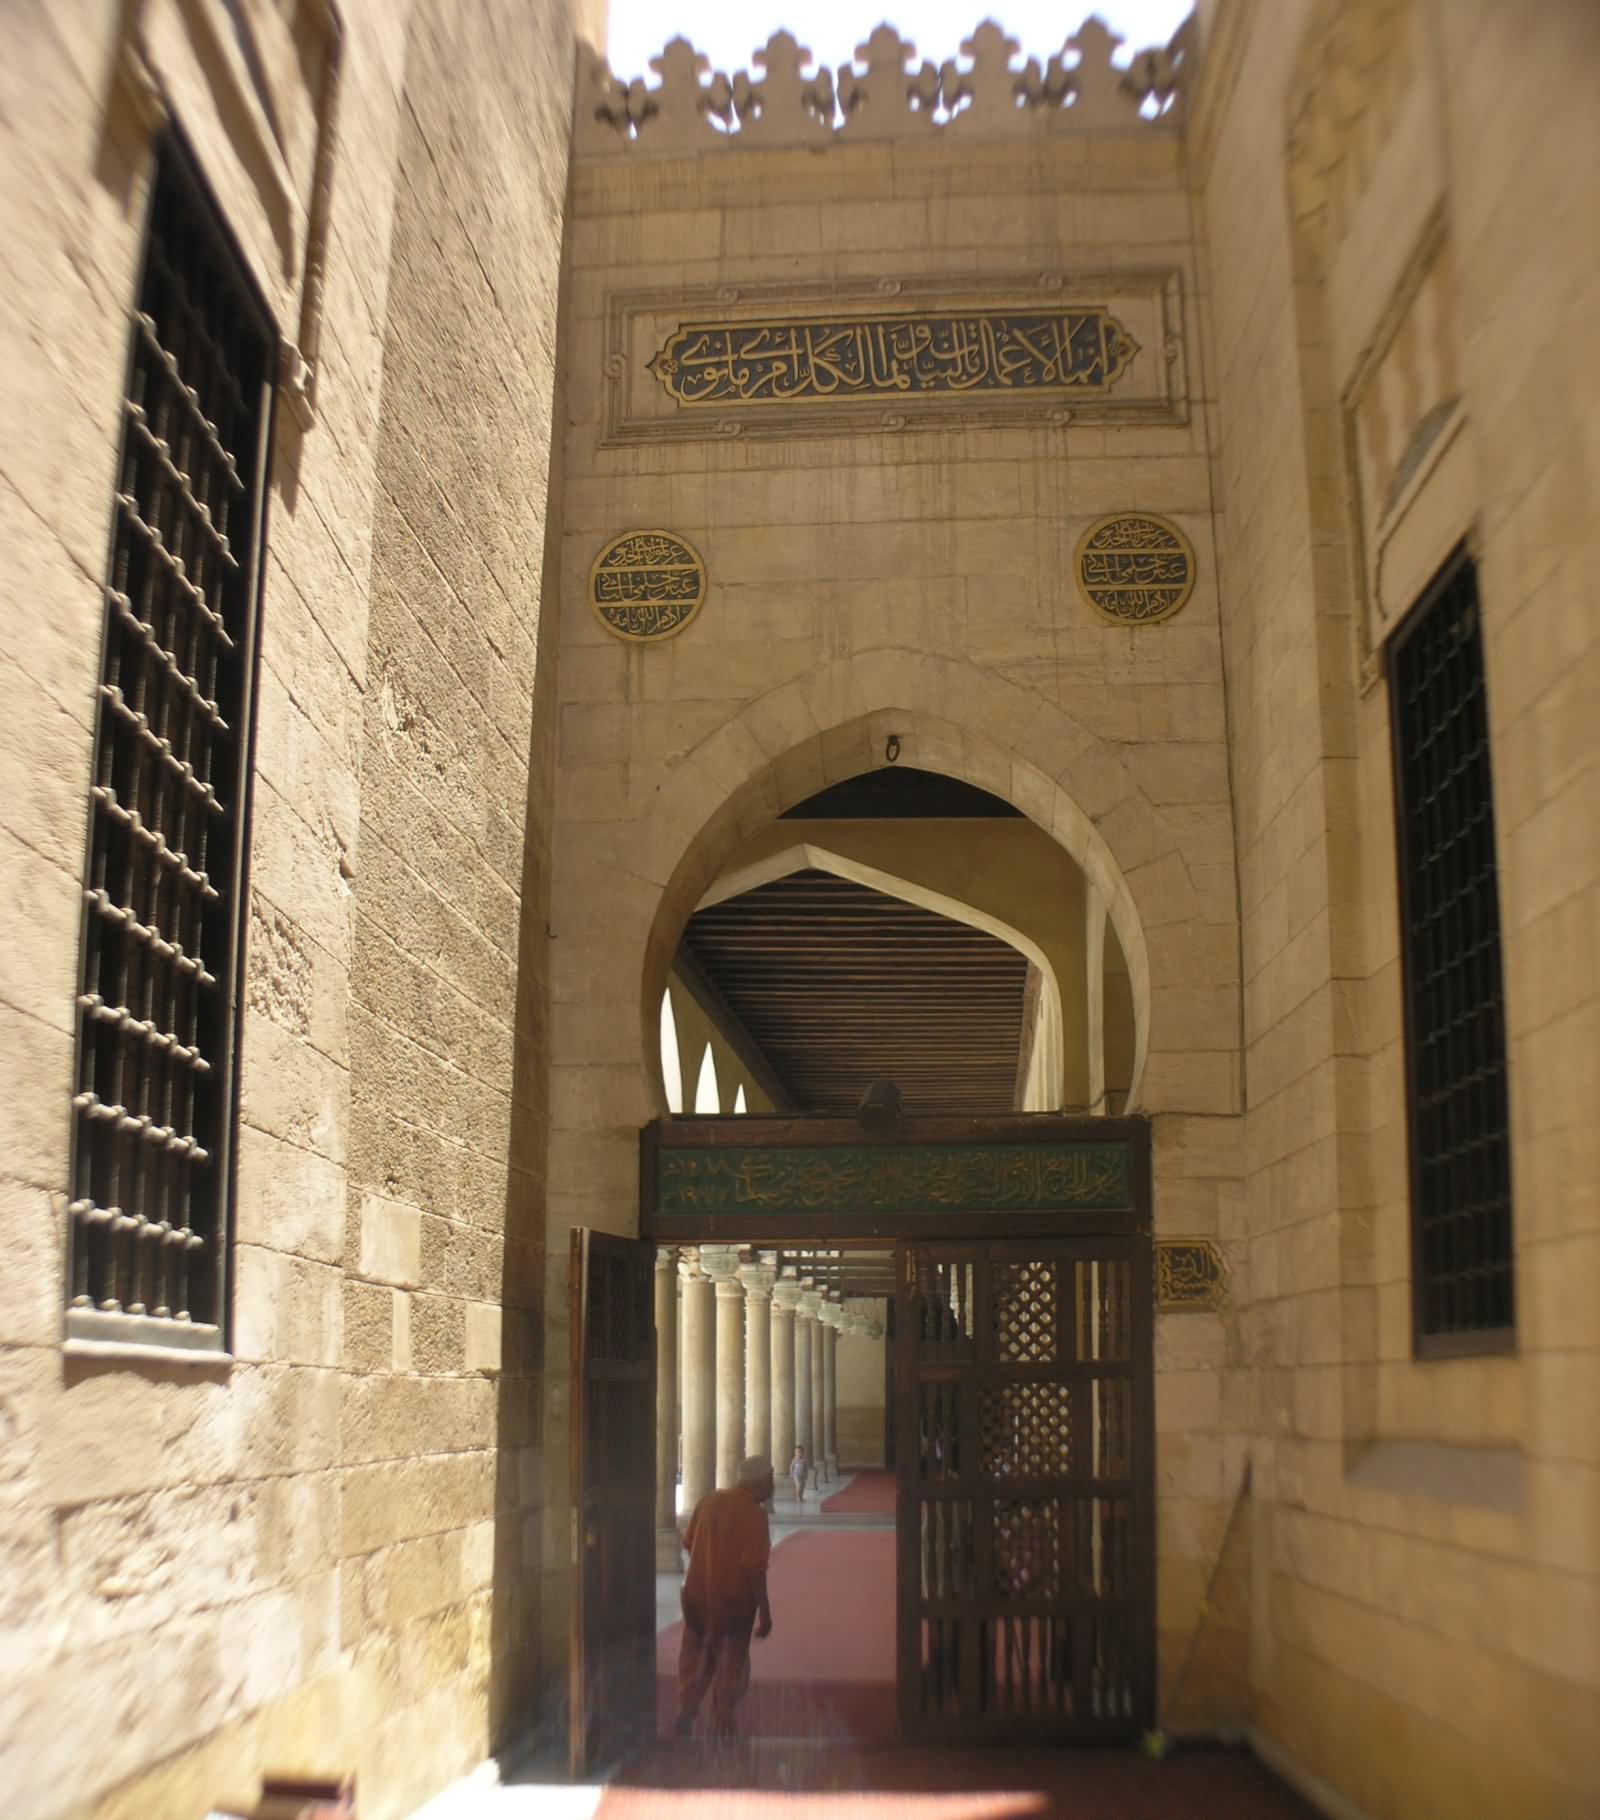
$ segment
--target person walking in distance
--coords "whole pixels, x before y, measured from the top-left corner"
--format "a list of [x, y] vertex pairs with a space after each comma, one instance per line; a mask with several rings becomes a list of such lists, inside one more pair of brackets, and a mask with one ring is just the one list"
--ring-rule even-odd
[[695, 1507], [681, 1541], [689, 1556], [681, 1597], [685, 1625], [678, 1666], [677, 1735], [688, 1737], [707, 1692], [711, 1698], [711, 1737], [724, 1743], [734, 1736], [736, 1714], [750, 1679], [749, 1651], [752, 1635], [765, 1639], [773, 1629], [766, 1582], [771, 1542], [765, 1505], [773, 1494], [774, 1476], [770, 1460], [753, 1455], [741, 1462], [735, 1487], [708, 1492]]
[[808, 1468], [803, 1448], [797, 1444], [789, 1468], [789, 1475], [793, 1483], [797, 1500], [804, 1501]]

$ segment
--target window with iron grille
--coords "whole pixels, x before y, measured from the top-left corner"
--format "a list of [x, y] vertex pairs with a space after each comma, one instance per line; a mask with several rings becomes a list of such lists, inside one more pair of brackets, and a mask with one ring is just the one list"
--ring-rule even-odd
[[1415, 1344], [1419, 1356], [1509, 1347], [1514, 1326], [1510, 1164], [1500, 925], [1483, 661], [1475, 567], [1463, 550], [1446, 566], [1391, 641], [1388, 654], [1399, 864], [1410, 1158]]
[[261, 538], [273, 334], [217, 213], [177, 144], [169, 139], [159, 151], [130, 350], [112, 520], [86, 863], [71, 1160], [67, 1337], [210, 1348], [223, 1345], [234, 1093], [235, 1020], [256, 638], [257, 567]]

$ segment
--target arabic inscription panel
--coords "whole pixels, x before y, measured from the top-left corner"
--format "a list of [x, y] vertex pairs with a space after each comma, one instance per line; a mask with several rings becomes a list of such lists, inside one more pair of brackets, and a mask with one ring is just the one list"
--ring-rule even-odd
[[1179, 275], [1165, 269], [1021, 275], [963, 289], [942, 278], [722, 287], [612, 294], [606, 302], [604, 443], [613, 446], [643, 441], [696, 441], [982, 425], [1181, 424], [1187, 421]]

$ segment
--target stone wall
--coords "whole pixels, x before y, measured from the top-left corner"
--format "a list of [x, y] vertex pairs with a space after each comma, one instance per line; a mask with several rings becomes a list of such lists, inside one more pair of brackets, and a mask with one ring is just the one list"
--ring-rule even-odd
[[[10, 1137], [0, 1172], [8, 1261], [1, 1292], [0, 1703], [9, 1812], [22, 1819], [193, 1814], [252, 1793], [264, 1765], [357, 1768], [364, 1815], [393, 1816], [477, 1759], [527, 1678], [537, 1472], [537, 1365], [545, 824], [554, 723], [539, 621], [573, 30], [559, 9], [346, 3], [319, 344], [305, 336], [303, 275], [314, 208], [311, 153], [329, 96], [316, 77], [320, 5], [284, 9], [302, 49], [250, 73], [205, 21], [156, 0], [144, 8], [20, 7], [8, 21], [0, 211], [18, 275], [0, 306], [17, 437], [0, 479], [11, 590], [0, 650], [3, 864], [19, 912], [0, 960], [0, 1058]], [[66, 1168], [84, 828], [108, 518], [153, 121], [164, 105], [186, 133], [282, 332], [313, 364], [279, 396], [266, 545], [241, 1075], [231, 1364], [64, 1356], [60, 1345]], [[252, 118], [251, 81], [275, 82], [287, 216]]]
[[560, 14], [509, 5], [418, 8], [409, 44], [373, 526], [371, 613], [361, 731], [360, 869], [351, 976], [352, 1158], [346, 1241], [344, 1644], [356, 1655], [414, 1663], [416, 1706], [395, 1704], [367, 1746], [375, 1760], [402, 1760], [419, 1790], [476, 1761], [495, 1734], [529, 1716], [541, 1455], [537, 1387], [544, 1286], [545, 967], [549, 794], [554, 745], [553, 622], [542, 610], [572, 33]]
[[[836, 1364], [836, 1421], [837, 1457], [842, 1466], [880, 1466], [884, 1465], [885, 1417], [885, 1339], [841, 1332], [837, 1341]], [[854, 1312], [882, 1322], [886, 1305], [880, 1300], [853, 1298], [846, 1305]]]
[[[1373, 1818], [1587, 1812], [1599, 1788], [1597, 1244], [1594, 634], [1594, 111], [1573, 73], [1600, 58], [1592, 8], [1466, 0], [1206, 0], [1204, 88], [1146, 131], [1112, 83], [1067, 108], [1067, 69], [983, 75], [968, 113], [936, 128], [910, 91], [951, 106], [963, 73], [880, 71], [835, 132], [817, 95], [784, 123], [678, 68], [674, 116], [583, 63], [587, 158], [566, 182], [572, 27], [559, 8], [346, 0], [320, 313], [304, 280], [316, 233], [321, 7], [239, 9], [303, 35], [253, 76], [202, 8], [24, 3], [0, 75], [0, 224], [20, 278], [0, 298], [13, 435], [0, 479], [12, 606], [0, 626], [0, 850], [14, 915], [1, 957], [0, 1446], [0, 1736], [18, 1820], [143, 1820], [249, 1794], [264, 1765], [356, 1767], [366, 1816], [396, 1817], [526, 1718], [558, 1715], [567, 1632], [566, 1263], [569, 1228], [634, 1229], [638, 1125], [661, 1111], [658, 1011], [683, 920], [780, 810], [899, 751], [1013, 801], [1083, 872], [1062, 920], [1104, 907], [1106, 1078], [1154, 1120], [1156, 1234], [1216, 1240], [1229, 1274], [1222, 1312], [1157, 1318], [1158, 1619], [1164, 1684], [1192, 1632], [1248, 1452], [1255, 1474], [1178, 1729], [1253, 1721], [1264, 1754]], [[264, 564], [230, 1360], [63, 1354], [61, 1288], [83, 840], [107, 525], [152, 125], [164, 108], [181, 124], [286, 341]], [[1421, 1363], [1412, 1356], [1388, 708], [1377, 655], [1388, 622], [1460, 536], [1480, 560], [1505, 948], [1518, 1270], [1517, 1353]], [[1090, 270], [1113, 288], [1157, 267], [1177, 300], [1144, 420], [992, 418], [683, 435], [611, 338], [630, 294], [945, 300]], [[1166, 514], [1194, 543], [1200, 582], [1180, 617], [1132, 631], [1095, 618], [1069, 578], [1081, 531], [1117, 508]], [[587, 604], [588, 565], [609, 537], [656, 525], [690, 539], [711, 576], [699, 621], [655, 649], [612, 639]], [[1456, 414], [1391, 521], [1371, 517], [1368, 397], [1421, 399], [1448, 352]], [[274, 83], [282, 170], [250, 88]]]
[[[1333, 1786], [1372, 1816], [1580, 1812], [1600, 1788], [1600, 1750], [1585, 1719], [1597, 1687], [1595, 1333], [1591, 1302], [1570, 1287], [1594, 1279], [1594, 1123], [1581, 1108], [1593, 1078], [1596, 838], [1584, 797], [1580, 700], [1594, 698], [1595, 637], [1575, 579], [1593, 567], [1595, 505], [1570, 491], [1593, 437], [1567, 401], [1593, 393], [1593, 362], [1578, 300], [1594, 287], [1594, 237], [1573, 239], [1563, 224], [1592, 210], [1594, 126], [1561, 75], [1600, 53], [1594, 16], [1583, 8], [1357, 4], [1217, 9], [1210, 64], [1217, 81], [1194, 138], [1207, 234], [1219, 416], [1216, 480], [1228, 535], [1220, 564], [1244, 930], [1252, 1453], [1256, 1467], [1252, 1666], [1258, 1728], [1268, 1754]], [[1511, 1063], [1513, 1190], [1518, 1286], [1516, 1354], [1419, 1362], [1413, 1356], [1389, 710], [1377, 642], [1461, 537], [1478, 557], [1487, 671]], [[1458, 415], [1395, 528], [1379, 525], [1360, 492], [1361, 402], [1396, 344], [1415, 382], [1382, 397], [1396, 454], [1429, 404], [1432, 371], [1450, 365]], [[1508, 322], [1520, 324], [1515, 355], [1499, 343]]]
[[[892, 732], [906, 763], [960, 777], [1009, 799], [1071, 855], [1110, 911], [1129, 966], [1125, 1014], [1145, 1031], [1134, 1106], [1155, 1116], [1157, 1230], [1219, 1239], [1241, 1259], [1237, 927], [1199, 310], [1204, 303], [1180, 139], [1169, 131], [1049, 131], [1023, 146], [916, 129], [891, 143], [851, 143], [849, 124], [816, 151], [710, 143], [703, 156], [648, 156], [649, 136], [576, 166], [569, 269], [572, 326], [563, 528], [561, 714], [554, 877], [551, 1142], [552, 1382], [568, 1341], [559, 1323], [557, 1233], [574, 1224], [634, 1230], [638, 1126], [662, 1110], [655, 1014], [681, 928], [703, 893], [785, 806], [880, 762]], [[608, 316], [645, 285], [656, 295], [811, 297], [854, 284], [883, 304], [909, 285], [922, 308], [993, 282], [1039, 285], [1041, 274], [1150, 272], [1176, 273], [1174, 338], [1146, 374], [1188, 373], [1179, 421], [962, 425], [680, 437], [641, 388], [645, 347], [617, 350]], [[1239, 1338], [1233, 1313], [1183, 1316], [1162, 1345], [1157, 1415], [1162, 1437], [1162, 1649], [1169, 1668], [1196, 1618], [1208, 1549], [1220, 1533], [1241, 1455], [1223, 1439]], [[1069, 579], [1076, 542], [1097, 517], [1121, 507], [1165, 513], [1186, 531], [1200, 557], [1195, 597], [1170, 623], [1130, 631], [1097, 618]], [[626, 646], [600, 624], [586, 597], [591, 563], [613, 537], [652, 526], [684, 536], [707, 563], [708, 597], [696, 620], [668, 643]], [[545, 1657], [553, 1674], [565, 1648], [565, 1500], [557, 1466], [560, 1394], [550, 1397]]]

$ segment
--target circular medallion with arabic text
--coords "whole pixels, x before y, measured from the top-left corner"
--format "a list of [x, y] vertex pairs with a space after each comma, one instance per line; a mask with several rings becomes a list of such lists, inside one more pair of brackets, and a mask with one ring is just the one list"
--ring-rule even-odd
[[1078, 541], [1073, 568], [1080, 594], [1102, 615], [1120, 625], [1148, 625], [1170, 618], [1185, 605], [1195, 586], [1196, 564], [1192, 545], [1180, 529], [1164, 519], [1147, 514], [1116, 513], [1095, 521]]
[[706, 590], [706, 571], [702, 559], [683, 539], [661, 529], [625, 532], [604, 547], [590, 569], [589, 601], [601, 623], [615, 636], [630, 641], [653, 641], [667, 639], [682, 631], [702, 605]]

